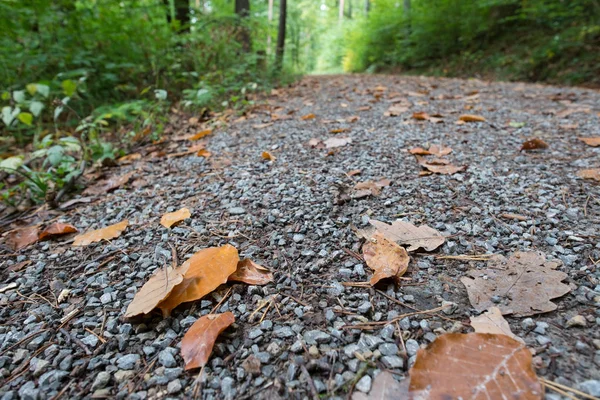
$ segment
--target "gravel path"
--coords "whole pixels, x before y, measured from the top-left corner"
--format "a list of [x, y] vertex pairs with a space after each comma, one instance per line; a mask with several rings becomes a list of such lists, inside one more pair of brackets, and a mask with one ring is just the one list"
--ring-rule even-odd
[[[120, 317], [138, 289], [156, 269], [172, 262], [173, 246], [180, 262], [202, 248], [228, 243], [274, 272], [276, 282], [260, 288], [236, 283], [218, 311], [233, 311], [237, 322], [221, 335], [204, 373], [203, 399], [305, 398], [345, 398], [350, 391], [368, 392], [377, 370], [387, 369], [405, 377], [418, 349], [444, 332], [470, 332], [469, 316], [475, 315], [460, 279], [471, 268], [486, 266], [485, 262], [437, 258], [442, 255], [501, 253], [506, 256], [518, 250], [538, 250], [561, 262], [572, 292], [555, 301], [559, 310], [530, 318], [507, 318], [513, 331], [535, 351], [534, 361], [539, 376], [600, 395], [600, 255], [600, 187], [598, 182], [577, 178], [577, 170], [600, 166], [600, 151], [576, 139], [581, 136], [600, 136], [600, 93], [591, 90], [534, 85], [410, 77], [350, 76], [309, 77], [268, 97], [248, 115], [211, 135], [207, 146], [213, 157], [145, 157], [134, 164], [111, 169], [110, 176], [137, 170], [132, 183], [63, 214], [61, 218], [84, 231], [130, 219], [130, 226], [117, 240], [73, 249], [69, 240], [42, 241], [15, 254], [4, 249], [0, 258], [3, 285], [14, 281], [18, 287], [0, 293], [0, 396], [4, 399], [91, 398], [191, 398], [197, 372], [185, 373], [178, 346], [187, 328], [221, 301], [230, 288], [224, 287], [197, 303], [179, 306], [167, 320], [157, 314], [126, 322]], [[366, 282], [372, 273], [360, 259], [361, 241], [351, 229], [365, 227], [369, 217], [390, 222], [397, 218], [431, 226], [449, 237], [437, 251], [412, 253], [405, 286], [349, 287], [347, 283]], [[459, 174], [419, 176], [421, 168], [407, 149], [432, 144], [450, 146], [452, 164], [468, 168]], [[393, 182], [378, 195], [337, 203], [338, 192], [356, 183], [383, 177]], [[343, 329], [346, 324], [387, 320], [406, 313], [439, 307], [444, 302], [454, 303], [446, 312], [414, 315], [377, 330]], [[192, 217], [170, 231], [158, 224], [162, 214], [185, 206], [192, 210]], [[310, 138], [352, 137], [352, 144], [330, 150], [309, 147]], [[534, 136], [544, 139], [550, 148], [535, 152], [518, 152], [523, 141]], [[196, 133], [200, 128], [180, 116], [174, 116], [174, 129], [179, 135]], [[411, 119], [413, 111], [442, 115], [443, 123]], [[455, 124], [463, 113], [483, 115], [487, 122]], [[395, 118], [383, 114], [393, 103], [409, 109]], [[586, 327], [567, 327], [567, 321], [577, 315], [584, 316]], [[261, 152], [270, 151], [277, 159], [271, 163], [261, 159]], [[57, 295], [66, 287], [69, 297], [57, 305]], [[524, 220], [504, 218], [503, 214], [520, 214]], [[361, 175], [347, 176], [347, 172], [360, 169]], [[311, 113], [317, 118], [304, 120], [299, 117]], [[349, 129], [332, 135], [332, 129]], [[271, 303], [255, 313], [266, 300]], [[186, 142], [177, 142], [181, 152]]]

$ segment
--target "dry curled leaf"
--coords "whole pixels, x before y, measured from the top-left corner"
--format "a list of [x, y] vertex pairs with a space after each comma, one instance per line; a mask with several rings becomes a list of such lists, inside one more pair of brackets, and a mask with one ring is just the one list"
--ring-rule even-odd
[[201, 317], [189, 328], [181, 342], [181, 354], [185, 363], [185, 370], [188, 370], [205, 366], [211, 354], [215, 343], [219, 335], [223, 331], [236, 321], [233, 313], [229, 311], [221, 314], [209, 314]]
[[600, 146], [600, 137], [580, 137], [579, 140], [582, 141], [588, 145], [593, 147], [597, 147]]
[[312, 113], [310, 113], [301, 117], [302, 120], [310, 120], [316, 118], [316, 115]]
[[431, 145], [428, 151], [420, 147], [413, 148], [409, 150], [410, 153], [416, 155], [434, 155], [439, 157], [450, 154], [453, 150], [449, 147], [447, 147], [436, 145]]
[[12, 231], [8, 233], [6, 240], [6, 244], [10, 247], [15, 251], [17, 251], [38, 241], [39, 239], [39, 226], [29, 226], [27, 227], [19, 228]]
[[264, 285], [273, 281], [273, 274], [266, 268], [256, 263], [249, 259], [245, 259], [238, 262], [236, 271], [228, 277], [228, 281], [237, 281], [252, 285]]
[[381, 279], [390, 278], [394, 279], [397, 284], [399, 284], [400, 278], [407, 270], [410, 259], [406, 250], [394, 242], [387, 239], [384, 235], [379, 232], [375, 232], [370, 239], [365, 242], [362, 248], [364, 258], [367, 265], [375, 272], [370, 281], [371, 286], [377, 284]]
[[187, 208], [182, 208], [174, 212], [164, 214], [161, 218], [160, 224], [165, 227], [168, 228], [186, 219], [191, 217], [191, 211]]
[[570, 291], [569, 286], [560, 282], [566, 278], [568, 274], [555, 270], [560, 263], [553, 261], [547, 261], [542, 253], [534, 252], [516, 252], [508, 259], [500, 255], [495, 255], [488, 263], [488, 267], [483, 270], [471, 270], [467, 272], [467, 276], [461, 278], [461, 282], [467, 287], [469, 300], [473, 306], [479, 313], [492, 307], [498, 307], [503, 314], [510, 314], [520, 317], [553, 311], [558, 307], [549, 300], [562, 296]]
[[587, 169], [581, 170], [577, 172], [577, 176], [584, 179], [592, 179], [598, 181], [600, 181], [600, 168], [597, 168], [593, 169]]
[[541, 139], [537, 138], [533, 138], [533, 139], [527, 141], [523, 143], [520, 150], [522, 151], [525, 150], [525, 151], [530, 150], [544, 149], [548, 148], [548, 144]]
[[265, 160], [269, 161], [273, 161], [277, 158], [270, 153], [271, 152], [263, 151], [261, 155], [262, 159]]
[[125, 314], [126, 319], [139, 315], [149, 313], [162, 301], [171, 293], [174, 287], [183, 281], [183, 277], [190, 264], [184, 264], [178, 268], [167, 267], [166, 269], [159, 269], [142, 287], [135, 295], [134, 299], [129, 305]]
[[447, 333], [440, 336], [425, 349], [418, 349], [416, 362], [410, 371], [410, 384], [409, 388], [411, 392], [428, 391], [427, 398], [432, 400], [453, 399], [508, 399], [531, 400], [543, 399], [543, 389], [534, 371], [531, 352], [521, 343], [507, 336], [481, 333], [460, 334], [456, 333]]
[[476, 333], [481, 333], [502, 334], [510, 337], [524, 344], [524, 340], [513, 334], [508, 323], [504, 318], [499, 308], [495, 307], [491, 307], [488, 311], [476, 317], [470, 317], [470, 323]]
[[205, 129], [207, 130], [203, 130], [188, 138], [188, 140], [195, 141], [205, 137], [211, 134], [212, 134], [212, 129]]
[[355, 185], [353, 189], [349, 194], [350, 198], [356, 199], [361, 198], [372, 195], [377, 196], [381, 193], [381, 189], [390, 185], [392, 181], [384, 178], [377, 181], [372, 181], [360, 182]]
[[42, 240], [55, 236], [63, 235], [76, 232], [78, 231], [73, 225], [66, 223], [59, 222], [55, 222], [44, 229], [39, 235], [39, 239]]
[[201, 250], [193, 255], [182, 267], [186, 266], [186, 271], [183, 281], [175, 287], [169, 296], [162, 302], [158, 306], [166, 317], [170, 315], [171, 310], [183, 303], [200, 299], [217, 288], [221, 284], [225, 283], [230, 275], [235, 272], [239, 259], [238, 252], [236, 248], [228, 244], [220, 247], [212, 247]]
[[127, 228], [128, 224], [128, 220], [124, 220], [124, 221], [111, 225], [107, 227], [96, 230], [86, 232], [82, 234], [78, 235], [74, 238], [73, 246], [85, 246], [90, 244], [96, 242], [103, 240], [109, 240], [117, 237]]
[[117, 177], [113, 177], [109, 179], [98, 182], [97, 184], [84, 190], [82, 194], [85, 195], [96, 195], [105, 194], [122, 186], [129, 182], [130, 178], [135, 174], [135, 170], [128, 173]]
[[443, 165], [440, 165], [439, 159], [437, 163], [431, 162], [422, 157], [417, 155], [417, 162], [424, 168], [431, 172], [440, 174], [451, 175], [455, 173], [464, 171], [466, 168], [466, 166], [461, 166], [459, 167], [451, 164], [447, 164], [441, 163]]
[[324, 140], [323, 143], [327, 149], [335, 148], [344, 146], [348, 144], [352, 143], [352, 139], [348, 137], [335, 137]]
[[459, 120], [465, 122], [485, 122], [486, 120], [483, 116], [477, 115], [468, 114], [464, 114], [459, 117]]
[[[434, 250], [445, 242], [445, 238], [436, 230], [426, 225], [422, 225], [418, 227], [408, 222], [400, 220], [395, 220], [391, 225], [372, 219], [368, 222], [377, 230], [389, 239], [394, 241], [398, 244], [403, 245], [408, 245], [407, 251], [414, 251], [421, 247], [428, 252]], [[367, 240], [373, 234], [367, 230], [362, 232], [363, 238], [366, 234]]]

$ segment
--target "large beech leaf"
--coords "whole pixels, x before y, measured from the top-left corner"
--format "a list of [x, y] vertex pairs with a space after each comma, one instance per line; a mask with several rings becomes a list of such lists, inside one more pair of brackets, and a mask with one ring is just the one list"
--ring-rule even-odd
[[93, 186], [89, 187], [83, 191], [83, 195], [98, 195], [105, 194], [120, 187], [128, 182], [137, 171], [132, 171], [128, 173], [123, 175], [110, 178], [99, 182]]
[[273, 281], [273, 274], [266, 268], [256, 263], [249, 259], [245, 259], [238, 262], [236, 271], [228, 277], [228, 281], [237, 281], [252, 285], [264, 285]]
[[74, 238], [73, 246], [85, 246], [97, 241], [113, 239], [117, 237], [127, 228], [128, 224], [128, 220], [124, 220], [124, 221], [111, 225], [107, 227], [96, 230], [86, 232], [82, 234], [78, 235]]
[[455, 333], [448, 333], [440, 336], [426, 348], [418, 350], [416, 362], [410, 371], [410, 392], [428, 392], [427, 398], [432, 400], [453, 399], [512, 399], [527, 400], [542, 399], [543, 389], [533, 369], [531, 352], [521, 343], [505, 335], [478, 333], [461, 334]]
[[372, 286], [378, 283], [381, 279], [392, 278], [398, 283], [400, 278], [407, 270], [410, 259], [406, 250], [402, 247], [387, 238], [379, 232], [376, 232], [371, 238], [364, 243], [362, 250], [365, 261], [370, 268], [374, 270], [374, 274], [369, 281]]
[[12, 248], [15, 251], [19, 250], [25, 247], [38, 241], [39, 227], [37, 226], [30, 226], [16, 229], [8, 233], [6, 240], [6, 244]]
[[185, 363], [185, 370], [202, 367], [206, 364], [210, 356], [216, 340], [221, 332], [231, 325], [235, 320], [234, 314], [230, 312], [226, 312], [221, 314], [209, 314], [201, 317], [191, 326], [184, 336], [181, 343], [181, 353]]
[[[410, 223], [399, 220], [395, 220], [391, 225], [383, 222], [371, 219], [369, 222], [376, 230], [380, 232], [389, 239], [394, 241], [398, 244], [403, 245], [408, 245], [407, 251], [413, 251], [422, 248], [428, 251], [434, 250], [444, 243], [445, 239], [440, 232], [426, 225], [422, 225], [418, 227]], [[360, 233], [368, 239], [373, 232], [368, 230], [364, 230]]]
[[39, 239], [42, 240], [55, 236], [63, 235], [76, 232], [78, 231], [73, 225], [66, 223], [59, 222], [55, 222], [44, 229], [39, 235]]
[[186, 270], [182, 282], [174, 288], [169, 296], [157, 306], [162, 310], [164, 317], [169, 316], [171, 311], [180, 304], [191, 301], [198, 300], [214, 290], [220, 285], [227, 282], [229, 276], [236, 271], [239, 258], [237, 249], [228, 244], [220, 247], [212, 247], [201, 250], [193, 255], [181, 268], [185, 266]]

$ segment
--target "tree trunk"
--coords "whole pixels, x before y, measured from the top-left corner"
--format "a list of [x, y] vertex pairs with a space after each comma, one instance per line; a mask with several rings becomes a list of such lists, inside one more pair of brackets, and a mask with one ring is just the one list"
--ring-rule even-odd
[[344, 0], [339, 0], [339, 23], [340, 25], [343, 21], [344, 13], [344, 8], [345, 8], [344, 4]]
[[280, 4], [279, 23], [277, 40], [276, 55], [276, 70], [281, 71], [283, 64], [284, 53], [286, 33], [287, 2], [287, 0], [280, 0]]
[[[251, 40], [250, 33], [248, 29], [245, 25], [243, 21], [238, 36], [238, 40], [241, 42], [243, 51], [247, 53], [251, 51]], [[250, 12], [250, 4], [249, 0], [235, 0], [235, 13], [243, 20], [249, 16]]]
[[271, 28], [271, 26], [273, 18], [273, 6], [274, 0], [268, 0], [268, 24], [267, 45], [267, 55], [269, 55], [272, 53], [271, 49], [272, 45]]
[[364, 6], [365, 16], [368, 16], [370, 9], [370, 0], [365, 0]]
[[406, 22], [406, 39], [409, 40], [411, 33], [411, 0], [404, 0], [403, 3], [403, 9]]
[[348, 0], [348, 14], [347, 12], [348, 19], [352, 19], [352, 0]]

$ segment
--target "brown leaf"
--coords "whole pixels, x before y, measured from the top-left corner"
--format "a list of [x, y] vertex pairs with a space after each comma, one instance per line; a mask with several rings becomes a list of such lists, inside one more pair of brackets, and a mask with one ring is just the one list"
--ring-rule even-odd
[[593, 147], [597, 147], [600, 146], [600, 137], [580, 137], [579, 140], [582, 141], [588, 145]]
[[141, 159], [141, 157], [142, 157], [140, 153], [132, 153], [119, 158], [117, 161], [118, 164], [130, 164], [134, 161]]
[[412, 118], [418, 120], [429, 120], [430, 118], [430, 117], [427, 113], [423, 112], [415, 112], [414, 114], [413, 112]]
[[302, 120], [310, 120], [316, 118], [316, 115], [312, 113], [310, 113], [301, 117]]
[[245, 259], [238, 262], [236, 271], [228, 277], [228, 281], [237, 281], [246, 283], [250, 285], [264, 285], [273, 281], [273, 274], [266, 268], [256, 263], [249, 259]]
[[393, 117], [398, 116], [408, 111], [408, 107], [395, 104], [394, 104], [389, 107], [387, 111], [384, 112], [384, 116]]
[[266, 123], [258, 124], [251, 126], [255, 129], [263, 129], [273, 125], [275, 123], [271, 122]]
[[320, 140], [315, 138], [311, 138], [308, 142], [308, 145], [313, 148], [324, 148], [323, 142]]
[[191, 217], [191, 211], [187, 208], [181, 208], [180, 210], [173, 212], [167, 213], [162, 216], [160, 221], [161, 225], [167, 228], [171, 228], [171, 226]]
[[262, 159], [270, 161], [273, 161], [277, 158], [270, 153], [271, 152], [263, 151], [261, 155]]
[[333, 137], [323, 141], [323, 143], [327, 149], [341, 147], [346, 145], [350, 143], [352, 143], [352, 139], [348, 137]]
[[211, 354], [215, 343], [219, 335], [223, 331], [236, 321], [233, 313], [229, 311], [221, 314], [210, 314], [200, 317], [189, 329], [184, 336], [181, 343], [181, 354], [185, 362], [185, 370], [188, 370], [205, 366]]
[[549, 300], [562, 296], [570, 291], [569, 286], [560, 282], [566, 278], [567, 274], [556, 270], [559, 263], [551, 261], [547, 261], [542, 253], [532, 252], [516, 252], [508, 260], [500, 255], [495, 255], [488, 263], [488, 267], [484, 270], [471, 270], [467, 272], [467, 276], [461, 278], [461, 282], [466, 286], [470, 302], [477, 311], [481, 312], [495, 306], [499, 308], [503, 314], [511, 314], [520, 317], [553, 311], [558, 307]]
[[428, 399], [511, 399], [530, 400], [543, 398], [543, 389], [533, 369], [531, 352], [521, 343], [507, 336], [481, 333], [460, 334], [456, 333], [447, 333], [440, 336], [425, 349], [418, 349], [416, 362], [410, 371], [410, 391], [428, 391]]
[[529, 150], [544, 149], [548, 148], [548, 144], [541, 139], [537, 138], [533, 138], [533, 139], [527, 141], [522, 144], [521, 151], [525, 150]]
[[451, 175], [452, 174], [466, 170], [466, 166], [460, 166], [462, 167], [455, 166], [451, 164], [443, 165], [437, 165], [427, 161], [426, 159], [420, 156], [416, 156], [418, 163], [424, 168], [434, 173]]
[[187, 264], [186, 271], [183, 281], [175, 287], [169, 296], [162, 302], [158, 306], [162, 311], [165, 317], [170, 315], [171, 310], [183, 303], [200, 299], [214, 290], [220, 285], [226, 282], [229, 276], [236, 271], [239, 258], [237, 249], [228, 244], [220, 247], [212, 247], [201, 250], [193, 255], [182, 267]]
[[377, 196], [381, 193], [381, 189], [390, 185], [392, 181], [384, 178], [377, 181], [372, 181], [360, 182], [356, 184], [350, 194], [350, 198], [356, 199], [361, 198], [372, 195]]
[[348, 128], [337, 128], [335, 129], [331, 129], [329, 132], [333, 134], [341, 133], [346, 132], [350, 131], [349, 130]]
[[135, 173], [135, 170], [128, 173], [117, 177], [113, 177], [109, 179], [98, 182], [97, 184], [84, 190], [82, 194], [85, 195], [96, 195], [105, 194], [120, 187], [128, 182]]
[[155, 273], [142, 287], [135, 295], [134, 299], [129, 305], [125, 314], [125, 318], [130, 318], [142, 314], [150, 313], [153, 309], [171, 293], [175, 286], [182, 282], [185, 273], [190, 265], [185, 263], [180, 267], [175, 269], [169, 266], [164, 269], [158, 269]]
[[500, 217], [507, 219], [512, 219], [522, 221], [527, 221], [529, 218], [523, 215], [508, 213], [504, 213], [506, 214], [501, 214]]
[[72, 246], [85, 246], [90, 244], [96, 242], [103, 240], [109, 240], [117, 237], [127, 228], [128, 224], [128, 219], [118, 223], [101, 229], [91, 231], [75, 236]]
[[[421, 247], [428, 252], [434, 250], [445, 242], [445, 238], [436, 230], [426, 225], [422, 225], [418, 227], [410, 223], [399, 220], [395, 220], [391, 225], [372, 219], [368, 222], [377, 230], [389, 239], [394, 241], [398, 244], [403, 245], [409, 245], [407, 251], [414, 251]], [[369, 235], [368, 231], [366, 234]]]
[[358, 122], [356, 121], [360, 120], [360, 118], [359, 116], [353, 115], [354, 116], [350, 116], [346, 118], [346, 121], [350, 123]]
[[29, 226], [27, 227], [20, 228], [9, 232], [6, 239], [6, 244], [10, 247], [15, 251], [17, 251], [38, 241], [39, 239], [39, 226]]
[[428, 150], [426, 150], [420, 147], [416, 147], [409, 150], [410, 153], [416, 155], [431, 155], [432, 153]]
[[488, 311], [476, 317], [470, 317], [470, 322], [475, 332], [480, 333], [502, 334], [510, 337], [524, 344], [524, 340], [513, 334], [507, 321], [503, 317], [499, 308], [495, 307], [491, 307]]
[[487, 120], [482, 116], [478, 115], [464, 114], [459, 117], [459, 120], [465, 122], [484, 122]]
[[593, 169], [587, 169], [581, 170], [577, 172], [577, 176], [584, 179], [592, 179], [598, 181], [600, 181], [600, 168], [597, 168]]
[[364, 258], [367, 265], [374, 270], [374, 274], [370, 280], [371, 287], [377, 284], [381, 279], [392, 278], [399, 284], [399, 278], [406, 272], [410, 259], [406, 250], [402, 247], [392, 241], [387, 239], [384, 235], [379, 232], [375, 232], [370, 239], [365, 242], [362, 248]]
[[199, 150], [196, 155], [199, 157], [209, 158], [212, 154], [212, 153], [205, 148], [203, 148]]
[[57, 236], [76, 232], [78, 231], [73, 225], [66, 223], [59, 222], [55, 222], [44, 229], [39, 235], [39, 239], [42, 240], [53, 236]]
[[188, 140], [195, 141], [205, 137], [211, 134], [212, 134], [212, 129], [205, 129], [188, 138]]
[[450, 154], [452, 151], [452, 149], [448, 147], [445, 147], [437, 145], [431, 145], [428, 151], [420, 147], [417, 147], [409, 150], [410, 153], [416, 155], [435, 155], [439, 157]]
[[362, 106], [358, 108], [357, 107], [357, 111], [367, 111], [371, 109], [371, 106]]

